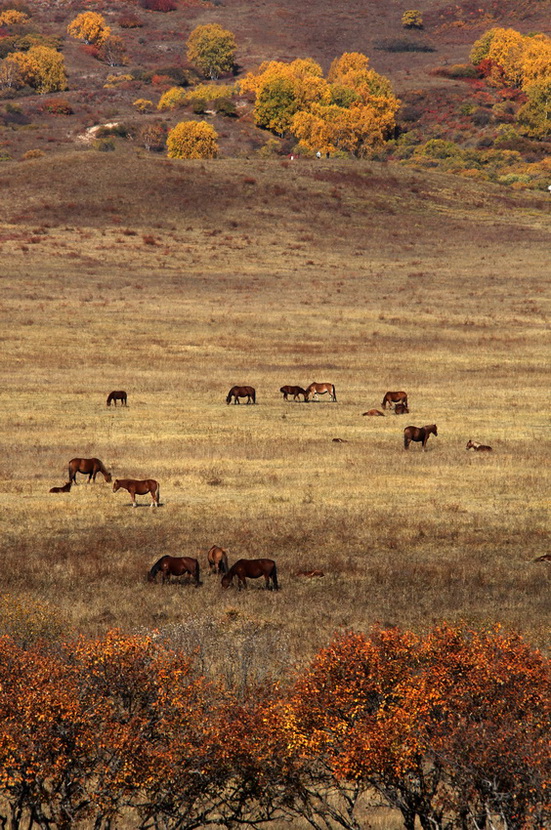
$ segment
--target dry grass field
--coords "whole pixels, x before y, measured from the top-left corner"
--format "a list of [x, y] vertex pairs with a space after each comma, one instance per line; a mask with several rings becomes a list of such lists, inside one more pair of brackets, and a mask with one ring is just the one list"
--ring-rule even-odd
[[[172, 162], [157, 158], [87, 153], [1, 166], [3, 218], [1, 229], [2, 281], [1, 484], [3, 630], [40, 621], [50, 632], [100, 634], [110, 628], [153, 629], [187, 647], [202, 644], [206, 671], [225, 671], [235, 682], [284, 670], [306, 659], [339, 628], [367, 630], [376, 621], [422, 630], [437, 620], [465, 620], [474, 627], [501, 622], [544, 648], [548, 638], [550, 570], [532, 559], [549, 551], [549, 203], [544, 194], [511, 193], [491, 186], [371, 163], [259, 161]], [[277, 559], [282, 591], [223, 589], [206, 571], [205, 551], [214, 543], [230, 548], [230, 558], [266, 556]], [[67, 481], [67, 462], [75, 456], [99, 456], [115, 477], [158, 478], [162, 507], [131, 509], [129, 495], [102, 481], [75, 486], [69, 494], [49, 494], [49, 488]], [[204, 586], [147, 584], [147, 570], [163, 553], [200, 557]], [[339, 402], [285, 403], [278, 391], [282, 384], [308, 385], [313, 380], [334, 382]], [[390, 389], [408, 390], [410, 415], [362, 418]], [[432, 423], [439, 427], [423, 454], [417, 444], [403, 451], [403, 428]], [[257, 406], [225, 406], [226, 393], [236, 383], [256, 386]], [[111, 389], [128, 391], [128, 408], [105, 407]], [[491, 454], [468, 453], [464, 445], [471, 438], [494, 446]], [[295, 570], [323, 569], [323, 578], [300, 579]]]

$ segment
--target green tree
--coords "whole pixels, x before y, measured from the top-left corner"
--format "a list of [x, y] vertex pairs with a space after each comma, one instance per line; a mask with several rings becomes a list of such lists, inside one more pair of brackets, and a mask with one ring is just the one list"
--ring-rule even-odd
[[231, 71], [235, 62], [236, 43], [233, 33], [224, 29], [218, 24], [209, 24], [196, 27], [191, 34], [187, 42], [187, 58], [202, 74], [215, 80], [223, 73]]
[[218, 154], [218, 135], [212, 126], [203, 121], [189, 121], [178, 123], [167, 135], [167, 154], [169, 158], [198, 159], [215, 158]]

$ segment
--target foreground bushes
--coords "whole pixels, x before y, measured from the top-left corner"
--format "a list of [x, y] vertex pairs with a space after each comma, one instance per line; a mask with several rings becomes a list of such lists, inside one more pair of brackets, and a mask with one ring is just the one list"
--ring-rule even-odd
[[312, 827], [359, 828], [355, 811], [359, 800], [367, 795], [402, 812], [404, 827], [412, 830], [417, 816], [423, 828], [493, 827], [542, 829], [549, 820], [549, 663], [517, 637], [496, 630], [482, 633], [442, 625], [423, 637], [395, 629], [375, 629], [369, 637], [351, 632], [337, 636], [285, 690], [276, 685], [244, 691], [215, 686], [198, 673], [196, 659], [166, 646], [155, 636], [124, 636], [114, 631], [101, 641], [82, 640], [56, 647], [25, 643], [8, 635], [0, 639], [0, 822], [13, 828], [67, 828], [92, 822], [95, 828], [116, 827], [122, 814], [135, 827], [189, 828], [241, 824], [254, 827], [273, 819], [304, 817]]

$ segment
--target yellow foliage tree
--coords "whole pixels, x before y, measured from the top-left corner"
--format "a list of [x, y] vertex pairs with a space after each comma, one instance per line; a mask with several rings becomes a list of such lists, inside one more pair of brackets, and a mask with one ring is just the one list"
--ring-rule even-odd
[[379, 113], [373, 106], [362, 104], [349, 107], [314, 105], [309, 112], [301, 111], [294, 116], [291, 126], [291, 131], [299, 140], [299, 148], [312, 152], [318, 151], [327, 154], [334, 153], [338, 151], [352, 153], [358, 157], [365, 156], [371, 148], [381, 143], [387, 136], [394, 125], [394, 114], [390, 109], [384, 114]]
[[203, 121], [189, 121], [178, 123], [167, 135], [167, 154], [169, 158], [192, 159], [202, 159], [215, 158], [218, 154], [218, 135], [212, 126]]
[[515, 30], [496, 27], [484, 33], [474, 44], [470, 54], [470, 59], [475, 66], [486, 60], [498, 71], [490, 70], [490, 77], [494, 83], [514, 87], [526, 88], [534, 83], [544, 82], [551, 77], [551, 38], [543, 34], [532, 36], [524, 36]]
[[173, 110], [183, 106], [186, 101], [186, 93], [183, 87], [179, 87], [172, 87], [163, 93], [157, 105], [158, 111]]
[[0, 26], [20, 25], [29, 22], [29, 16], [25, 13], [21, 11], [13, 9], [4, 9], [0, 14]]
[[18, 70], [21, 80], [41, 94], [49, 93], [63, 90], [67, 88], [67, 79], [64, 60], [63, 56], [54, 49], [43, 46], [34, 46], [26, 52], [15, 52], [8, 55], [4, 62], [9, 64]]
[[88, 44], [100, 44], [109, 36], [111, 31], [109, 26], [107, 26], [105, 20], [101, 14], [89, 11], [80, 13], [67, 27], [67, 31], [69, 35]]
[[522, 86], [525, 90], [532, 84], [549, 82], [551, 79], [551, 38], [543, 34], [539, 34], [532, 37], [525, 37], [523, 54], [522, 58], [523, 70]]
[[206, 76], [214, 80], [224, 73], [232, 71], [235, 61], [235, 52], [237, 47], [233, 33], [224, 29], [218, 24], [208, 24], [195, 27], [187, 42], [187, 59]]

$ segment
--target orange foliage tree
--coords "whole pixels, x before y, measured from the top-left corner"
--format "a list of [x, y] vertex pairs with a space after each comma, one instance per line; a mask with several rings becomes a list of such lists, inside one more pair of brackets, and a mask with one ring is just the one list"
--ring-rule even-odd
[[67, 27], [67, 32], [70, 36], [83, 41], [87, 44], [101, 44], [111, 33], [110, 27], [106, 23], [102, 15], [96, 12], [89, 11], [80, 13]]

